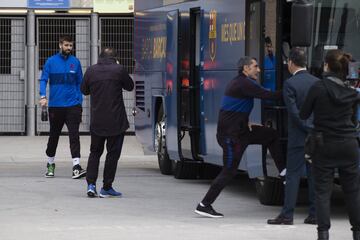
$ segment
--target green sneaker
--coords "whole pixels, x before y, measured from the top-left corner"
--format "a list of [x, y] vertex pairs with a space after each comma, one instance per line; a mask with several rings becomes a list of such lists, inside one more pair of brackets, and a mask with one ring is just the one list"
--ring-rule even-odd
[[52, 178], [54, 177], [55, 167], [55, 163], [51, 164], [47, 163], [47, 171], [45, 175], [46, 178]]

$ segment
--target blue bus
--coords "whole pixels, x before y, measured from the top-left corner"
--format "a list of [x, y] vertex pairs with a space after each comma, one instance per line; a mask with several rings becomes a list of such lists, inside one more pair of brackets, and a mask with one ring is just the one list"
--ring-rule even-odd
[[[247, 55], [257, 58], [264, 70], [260, 79], [264, 87], [272, 89], [281, 89], [284, 80], [288, 77], [287, 66], [287, 55], [291, 46], [308, 46], [308, 68], [314, 74], [320, 76], [322, 72], [322, 59], [327, 50], [338, 48], [352, 53], [355, 58], [360, 58], [360, 48], [356, 47], [360, 40], [360, 0], [322, 0], [306, 1], [276, 0], [272, 1], [250, 0], [152, 0], [135, 0], [134, 38], [136, 102], [133, 112], [135, 119], [135, 132], [146, 153], [157, 153], [159, 168], [162, 174], [172, 174], [177, 178], [196, 178], [211, 177], [217, 170], [211, 166], [222, 166], [222, 151], [216, 140], [216, 132], [218, 113], [225, 86], [238, 72], [236, 64], [240, 57]], [[238, 170], [246, 171], [250, 178], [255, 179], [257, 193], [262, 204], [280, 204], [283, 198], [283, 185], [277, 177], [278, 173], [267, 150], [255, 145], [247, 148]], [[259, 123], [277, 129], [282, 141], [284, 153], [286, 152], [287, 136], [287, 117], [286, 110], [282, 102], [266, 101], [257, 100], [250, 118], [250, 122]]]

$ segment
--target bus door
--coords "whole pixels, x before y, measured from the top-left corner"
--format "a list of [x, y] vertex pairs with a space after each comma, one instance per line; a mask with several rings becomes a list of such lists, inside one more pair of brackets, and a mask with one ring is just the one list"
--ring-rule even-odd
[[178, 121], [178, 101], [179, 95], [178, 72], [178, 32], [179, 34], [178, 25], [179, 14], [178, 10], [168, 12], [167, 17], [166, 32], [167, 30], [166, 57], [166, 94], [165, 92], [166, 100], [166, 115], [167, 121], [166, 128], [166, 141], [167, 149], [170, 159], [174, 160], [176, 161], [180, 159], [179, 152], [179, 145], [178, 134], [179, 130]]
[[[290, 25], [291, 3], [283, 1], [266, 1], [264, 4], [264, 19], [265, 17], [263, 34], [263, 49], [262, 56], [264, 57], [263, 68], [263, 79], [262, 83], [264, 87], [273, 91], [281, 89], [284, 81], [288, 76], [289, 74], [287, 70], [286, 60], [289, 50], [289, 31]], [[286, 156], [287, 134], [287, 113], [283, 101], [262, 101], [262, 121], [264, 125], [275, 129], [279, 135], [284, 156]], [[264, 176], [276, 177], [278, 175], [278, 171], [275, 166], [274, 161], [268, 151], [264, 149], [263, 154]]]
[[[270, 42], [269, 39], [275, 44], [279, 38], [278, 33], [273, 27], [276, 26], [277, 14], [277, 3], [282, 1], [262, 1], [254, 0], [248, 3], [247, 30], [246, 54], [257, 58], [261, 69], [260, 85], [271, 90], [275, 90], [280, 88], [275, 76], [279, 76], [276, 66], [276, 60], [274, 61], [275, 56], [271, 56], [266, 45]], [[250, 178], [256, 178], [255, 184], [259, 199], [262, 204], [280, 204], [283, 200], [283, 182], [277, 177], [278, 173], [276, 169], [274, 161], [271, 156], [268, 149], [259, 145], [248, 146], [246, 164]], [[262, 100], [256, 100], [250, 118], [250, 122], [260, 123], [265, 126], [273, 128], [280, 132], [283, 128], [282, 116], [284, 113], [283, 108], [278, 101]]]
[[180, 105], [180, 143], [182, 158], [189, 160], [201, 160], [199, 156], [201, 152], [200, 135], [201, 131], [200, 127], [201, 107], [200, 101], [201, 97], [201, 78], [200, 74], [201, 66], [201, 35], [202, 11], [198, 8], [190, 9], [189, 28], [190, 32], [188, 48], [189, 48], [188, 56], [189, 62], [188, 71], [184, 71], [180, 79], [181, 88]]
[[[262, 48], [263, 14], [263, 1], [257, 0], [247, 1], [246, 31], [246, 35], [245, 52], [247, 56], [255, 57], [258, 61], [259, 67], [263, 61], [262, 52], [263, 46]], [[263, 175], [262, 150], [261, 145], [249, 145], [247, 149], [243, 159], [240, 164], [240, 169], [247, 169], [248, 173], [251, 178]], [[261, 124], [262, 120], [261, 112], [262, 114], [261, 100], [255, 98], [253, 109], [249, 117], [250, 123]], [[262, 82], [262, 74], [260, 74], [259, 81]]]

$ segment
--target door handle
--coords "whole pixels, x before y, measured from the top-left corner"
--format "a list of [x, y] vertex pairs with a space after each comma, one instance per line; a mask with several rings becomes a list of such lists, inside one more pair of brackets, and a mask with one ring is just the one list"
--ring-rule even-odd
[[25, 73], [24, 69], [23, 69], [19, 71], [19, 79], [20, 81], [24, 81], [25, 79]]

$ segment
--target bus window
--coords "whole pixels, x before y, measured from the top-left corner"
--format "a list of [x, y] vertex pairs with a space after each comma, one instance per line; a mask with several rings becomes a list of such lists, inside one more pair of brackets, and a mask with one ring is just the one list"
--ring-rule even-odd
[[339, 49], [351, 53], [354, 59], [358, 61], [360, 58], [360, 48], [356, 47], [360, 41], [360, 1], [356, 0], [333, 1], [327, 0], [314, 0], [314, 15], [313, 38], [313, 43], [309, 50], [309, 60], [311, 73], [320, 77], [322, 73], [323, 65], [323, 59], [327, 51], [333, 49]]

